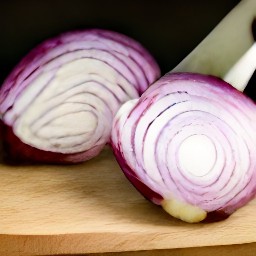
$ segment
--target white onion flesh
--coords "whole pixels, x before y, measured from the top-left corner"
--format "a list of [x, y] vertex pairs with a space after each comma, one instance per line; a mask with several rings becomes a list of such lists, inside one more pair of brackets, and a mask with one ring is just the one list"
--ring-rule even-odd
[[[129, 99], [136, 98], [154, 81], [158, 78], [160, 74], [158, 66], [151, 55], [137, 42], [123, 35], [114, 32], [102, 30], [85, 30], [87, 31], [70, 32], [44, 42], [37, 47], [22, 60], [5, 81], [0, 91], [0, 111], [4, 125], [12, 128], [12, 133], [24, 144], [39, 150], [60, 154], [63, 162], [63, 154], [67, 155], [67, 162], [78, 162], [86, 160], [98, 154], [99, 152], [109, 140], [113, 118], [120, 106]], [[49, 162], [58, 162], [54, 155], [49, 158]], [[14, 142], [10, 138], [8, 142], [10, 148]], [[21, 148], [21, 154], [27, 150]], [[29, 147], [30, 152], [34, 151]], [[75, 155], [72, 161], [72, 154]], [[81, 157], [77, 156], [81, 153]]]
[[256, 107], [254, 102], [228, 84], [221, 80], [211, 76], [188, 73], [168, 74], [157, 81], [143, 94], [139, 100], [127, 102], [118, 112], [114, 121], [112, 133], [112, 144], [114, 152], [121, 167], [126, 175], [143, 195], [155, 203], [162, 205], [165, 210], [174, 216], [188, 222], [198, 222], [205, 219], [213, 213], [225, 215], [229, 215], [252, 199], [256, 192], [255, 180], [256, 176]]

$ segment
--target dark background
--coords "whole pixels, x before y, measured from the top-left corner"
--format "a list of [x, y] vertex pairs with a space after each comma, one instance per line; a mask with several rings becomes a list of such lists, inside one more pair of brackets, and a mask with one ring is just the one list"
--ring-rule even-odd
[[160, 65], [163, 73], [169, 71], [185, 57], [216, 25], [239, 1], [237, 0], [176, 0], [178, 1], [170, 0], [132, 0], [128, 1], [122, 0], [43, 0], [0, 0], [0, 84], [14, 66], [29, 50], [45, 39], [56, 35], [67, 30], [87, 28], [93, 27], [111, 29], [128, 35], [141, 42], [154, 56]]

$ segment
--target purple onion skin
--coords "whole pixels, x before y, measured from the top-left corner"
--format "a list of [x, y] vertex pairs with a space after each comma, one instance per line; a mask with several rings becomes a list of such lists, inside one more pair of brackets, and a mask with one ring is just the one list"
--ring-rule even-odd
[[[111, 122], [119, 106], [129, 99], [137, 97], [143, 93], [151, 83], [155, 81], [160, 75], [160, 70], [156, 62], [149, 52], [139, 43], [132, 39], [124, 35], [110, 31], [98, 29], [89, 29], [82, 31], [74, 31], [62, 34], [54, 38], [47, 40], [36, 47], [26, 56], [21, 61], [13, 70], [4, 82], [0, 90], [0, 116], [2, 116], [2, 125], [3, 129], [2, 134], [5, 151], [8, 161], [17, 162], [68, 163], [79, 163], [90, 159], [99, 154], [105, 145], [109, 142]], [[14, 128], [17, 122], [23, 115], [23, 111], [16, 107], [17, 102], [31, 86], [35, 80], [43, 74], [53, 72], [53, 80], [60, 68], [70, 62], [68, 58], [73, 58], [71, 61], [82, 60], [88, 60], [97, 61], [101, 64], [96, 63], [99, 67], [96, 76], [104, 80], [95, 80], [94, 78], [88, 81], [84, 78], [88, 82], [94, 82], [99, 88], [103, 87], [105, 96], [109, 93], [111, 97], [107, 100], [100, 96], [101, 110], [105, 112], [99, 114], [97, 102], [93, 107], [90, 102], [85, 102], [91, 109], [92, 114], [97, 116], [101, 123], [102, 135], [95, 136], [94, 142], [89, 146], [75, 150], [70, 149], [65, 146], [65, 150], [59, 150], [58, 145], [53, 149], [48, 149], [47, 146], [41, 147], [40, 143], [34, 144], [24, 139], [18, 135]], [[115, 84], [112, 82], [112, 78], [108, 81], [108, 74], [104, 73], [101, 78], [101, 65], [108, 70], [112, 70], [117, 73], [109, 73], [111, 77], [118, 75], [123, 80]], [[51, 82], [52, 77], [37, 94], [32, 96], [31, 102], [25, 102], [24, 110], [25, 112], [38, 96], [40, 96]], [[74, 120], [74, 127], [80, 122], [86, 122], [87, 118], [83, 120]], [[39, 116], [34, 118], [35, 122], [40, 119], [40, 115], [44, 116], [47, 111], [43, 111]], [[71, 54], [76, 54], [81, 51], [81, 56], [72, 57]], [[89, 77], [96, 72], [88, 70]], [[86, 135], [86, 130], [84, 137], [88, 136], [88, 141], [93, 135]], [[95, 91], [89, 93], [91, 95], [95, 98]], [[81, 143], [87, 144], [86, 137]], [[107, 81], [110, 85], [106, 85], [101, 81]], [[63, 137], [62, 133], [57, 138]], [[76, 140], [75, 145], [80, 145]], [[95, 52], [95, 58], [92, 52]], [[113, 86], [113, 90], [109, 86]], [[102, 56], [97, 56], [102, 53]]]
[[[256, 107], [253, 101], [227, 83], [216, 77], [198, 74], [188, 73], [170, 73], [160, 79], [148, 88], [134, 106], [125, 113], [121, 109], [117, 114], [113, 124], [111, 145], [117, 160], [126, 177], [143, 196], [150, 201], [158, 205], [162, 205], [166, 191], [171, 193], [174, 198], [181, 198], [187, 203], [191, 205], [197, 206], [207, 212], [206, 217], [200, 222], [214, 222], [223, 220], [227, 218], [239, 208], [243, 206], [256, 196], [256, 185], [254, 181], [256, 177], [256, 151], [252, 143], [256, 141], [254, 133], [255, 129], [256, 113]], [[136, 133], [136, 129], [147, 113], [163, 96], [172, 93], [176, 90], [177, 97], [188, 89], [187, 91], [193, 106], [193, 90], [188, 91], [189, 85], [186, 88], [172, 89], [176, 82], [188, 81], [194, 84], [195, 94], [207, 98], [207, 90], [209, 90], [209, 109], [214, 108], [211, 102], [220, 102], [219, 110], [220, 120], [225, 109], [232, 111], [238, 108], [237, 113], [233, 112], [235, 117], [241, 115], [242, 126], [249, 128], [248, 132], [248, 136], [243, 134], [232, 134], [230, 141], [236, 140], [240, 136], [247, 139], [246, 143], [249, 151], [250, 163], [247, 170], [242, 170], [240, 180], [247, 179], [244, 185], [237, 181], [237, 186], [241, 186], [236, 194], [232, 195], [232, 191], [227, 190], [227, 200], [222, 204], [216, 200], [211, 198], [212, 206], [209, 202], [206, 207], [202, 200], [207, 200], [207, 196], [203, 192], [201, 198], [192, 191], [188, 198], [185, 194], [174, 195], [177, 191], [171, 187], [165, 187], [159, 184], [153, 186], [144, 178], [151, 179], [148, 175], [144, 163], [140, 162], [141, 157], [146, 157], [136, 155], [136, 146], [139, 147], [135, 139]], [[223, 173], [220, 174], [223, 180], [228, 179], [223, 187], [230, 186], [229, 183], [236, 171], [234, 168], [230, 177], [225, 177], [229, 174]], [[133, 152], [135, 159], [129, 161], [129, 157], [127, 152]], [[213, 186], [222, 180], [218, 178], [209, 188], [214, 191]], [[200, 191], [201, 187], [195, 184], [194, 191]], [[133, 131], [133, 137], [125, 133], [125, 131]], [[186, 193], [186, 184], [183, 184], [184, 193]], [[218, 197], [219, 190], [216, 188], [216, 197]], [[222, 171], [228, 171], [226, 165]], [[182, 183], [183, 181], [172, 175], [173, 179], [177, 178]], [[171, 173], [170, 168], [177, 168], [174, 166], [168, 166]], [[153, 120], [149, 125], [146, 130], [147, 132]], [[227, 124], [231, 120], [225, 119]], [[159, 166], [164, 163], [157, 162]], [[174, 106], [173, 101], [169, 104]], [[140, 170], [135, 166], [140, 166]], [[247, 140], [250, 136], [251, 141]], [[159, 153], [155, 150], [155, 154]], [[226, 134], [227, 137], [231, 135]], [[239, 149], [232, 149], [235, 151]]]
[[3, 143], [4, 153], [3, 157], [6, 162], [10, 164], [27, 163], [40, 163], [63, 164], [72, 164], [82, 162], [90, 159], [97, 155], [101, 152], [102, 148], [100, 147], [91, 148], [90, 152], [87, 151], [79, 153], [73, 154], [64, 154], [47, 151], [41, 150], [24, 143], [14, 134], [12, 128], [6, 125], [1, 121], [2, 142]]
[[156, 204], [160, 204], [163, 199], [163, 197], [151, 189], [147, 186], [139, 179], [134, 171], [130, 168], [125, 159], [120, 152], [115, 146], [113, 143], [111, 145], [113, 152], [120, 167], [123, 170], [124, 174], [127, 178], [133, 185], [146, 199], [155, 203]]
[[[126, 177], [130, 182], [144, 198], [151, 202], [152, 202], [157, 205], [161, 205], [163, 198], [162, 196], [154, 191], [146, 185], [138, 178], [136, 174], [127, 164], [124, 158], [117, 148], [112, 144], [112, 149], [118, 163], [123, 172]], [[206, 218], [202, 221], [200, 222], [205, 223], [211, 223], [225, 220], [226, 219], [231, 215], [222, 210], [218, 210], [216, 211], [208, 212]]]

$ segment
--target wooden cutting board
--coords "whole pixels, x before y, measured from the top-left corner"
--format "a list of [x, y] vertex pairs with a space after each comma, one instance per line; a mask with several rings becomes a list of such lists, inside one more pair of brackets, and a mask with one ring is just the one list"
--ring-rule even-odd
[[4, 164], [0, 164], [0, 255], [44, 255], [94, 253], [130, 251], [182, 248], [212, 246], [248, 243], [256, 242], [256, 201], [252, 201], [249, 205], [239, 210], [228, 219], [219, 223], [207, 224], [186, 224], [169, 216], [160, 208], [145, 200], [126, 179], [117, 164], [110, 150], [105, 149], [100, 156], [83, 164], [68, 166], [47, 165], [41, 166], [26, 165], [20, 166], [9, 166]]

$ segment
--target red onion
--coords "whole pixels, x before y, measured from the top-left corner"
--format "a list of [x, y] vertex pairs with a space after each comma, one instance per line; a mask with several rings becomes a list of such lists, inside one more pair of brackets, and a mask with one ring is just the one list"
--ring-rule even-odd
[[111, 141], [114, 153], [124, 173], [137, 189], [148, 199], [161, 206], [172, 216], [191, 223], [224, 219], [251, 200], [256, 192], [256, 133], [256, 107], [253, 101], [227, 83], [216, 77], [190, 73], [169, 73], [156, 82], [143, 94], [139, 100], [131, 100], [124, 104], [117, 114], [114, 120]]
[[45, 41], [29, 53], [16, 67], [4, 82], [0, 92], [0, 111], [4, 128], [5, 145], [9, 156], [15, 160], [31, 160], [56, 163], [67, 162], [80, 162], [91, 158], [99, 153], [109, 139], [113, 117], [121, 104], [130, 99], [138, 97], [154, 81], [160, 76], [159, 68], [152, 56], [139, 43], [124, 35], [109, 31], [95, 29], [89, 30], [65, 33], [55, 38]]

